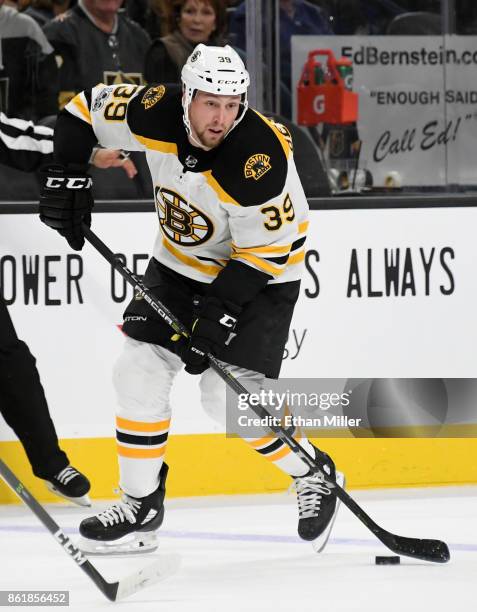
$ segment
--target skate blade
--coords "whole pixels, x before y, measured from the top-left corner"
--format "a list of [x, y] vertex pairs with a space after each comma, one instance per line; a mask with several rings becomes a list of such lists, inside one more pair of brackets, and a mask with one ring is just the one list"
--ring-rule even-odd
[[[336, 497], [336, 502], [335, 511], [331, 520], [328, 526], [324, 532], [317, 538], [311, 542], [313, 549], [316, 553], [321, 553], [324, 549], [327, 543], [331, 533], [339, 508], [340, 503], [340, 499]], [[343, 473], [336, 471], [336, 482], [341, 488], [345, 488], [345, 478]]]
[[92, 505], [91, 501], [88, 494], [78, 497], [72, 497], [65, 495], [58, 490], [53, 484], [48, 481], [45, 481], [45, 484], [48, 490], [49, 490], [56, 495], [79, 506], [84, 507], [91, 507]]
[[77, 547], [83, 552], [89, 555], [110, 555], [139, 554], [153, 552], [158, 548], [158, 542], [156, 532], [147, 532], [141, 533], [137, 532], [133, 534], [128, 534], [116, 540], [110, 541], [102, 541], [90, 539], [81, 536], [77, 543]]

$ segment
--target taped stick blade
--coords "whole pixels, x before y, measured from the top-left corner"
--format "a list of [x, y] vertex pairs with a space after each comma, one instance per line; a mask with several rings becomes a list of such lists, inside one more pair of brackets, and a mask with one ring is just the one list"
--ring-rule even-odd
[[117, 583], [118, 586], [115, 601], [126, 598], [142, 589], [153, 585], [169, 577], [177, 572], [181, 564], [181, 557], [177, 554], [163, 555], [156, 561], [137, 572], [126, 577]]

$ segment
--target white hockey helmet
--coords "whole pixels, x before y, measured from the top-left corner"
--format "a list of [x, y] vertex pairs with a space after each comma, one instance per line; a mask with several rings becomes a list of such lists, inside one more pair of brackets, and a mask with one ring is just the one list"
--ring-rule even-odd
[[235, 127], [243, 117], [248, 107], [247, 90], [250, 83], [249, 75], [238, 53], [228, 45], [222, 47], [216, 46], [207, 46], [201, 43], [195, 47], [182, 69], [181, 78], [183, 85], [183, 96], [182, 100], [184, 124], [188, 134], [191, 134], [191, 127], [189, 117], [189, 107], [195, 93], [198, 90], [213, 94], [230, 96], [235, 95], [241, 95], [241, 109], [231, 129]]

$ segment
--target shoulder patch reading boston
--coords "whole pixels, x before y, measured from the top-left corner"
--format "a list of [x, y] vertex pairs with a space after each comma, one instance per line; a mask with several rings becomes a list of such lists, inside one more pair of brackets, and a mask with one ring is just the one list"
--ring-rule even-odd
[[271, 169], [270, 156], [261, 153], [257, 153], [248, 158], [245, 164], [244, 169], [244, 173], [246, 178], [253, 178], [254, 180], [258, 180], [267, 172]]
[[148, 88], [144, 94], [141, 101], [145, 108], [147, 110], [153, 106], [164, 96], [165, 89], [164, 85], [161, 85]]

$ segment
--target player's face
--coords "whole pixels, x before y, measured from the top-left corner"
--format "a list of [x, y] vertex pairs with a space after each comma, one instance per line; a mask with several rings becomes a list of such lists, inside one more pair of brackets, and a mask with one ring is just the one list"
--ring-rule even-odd
[[207, 148], [213, 148], [217, 146], [221, 143], [232, 126], [237, 117], [240, 107], [240, 101], [241, 97], [239, 95], [229, 96], [216, 95], [198, 91], [194, 97], [189, 107], [189, 117], [193, 136]]
[[211, 4], [206, 0], [187, 0], [184, 4], [181, 10], [178, 26], [181, 33], [186, 39], [196, 44], [207, 42], [214, 31], [216, 27], [216, 14]]

